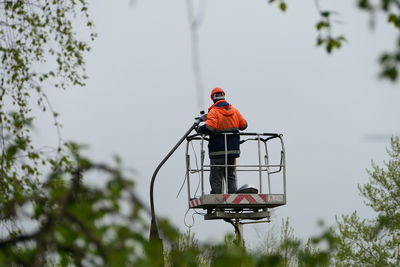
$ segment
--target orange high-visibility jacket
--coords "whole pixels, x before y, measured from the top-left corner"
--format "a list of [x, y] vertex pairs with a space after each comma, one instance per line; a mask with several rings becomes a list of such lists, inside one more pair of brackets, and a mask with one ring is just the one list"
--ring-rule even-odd
[[213, 105], [209, 108], [209, 112], [207, 115], [206, 126], [209, 130], [214, 131], [225, 131], [223, 132], [243, 130], [247, 127], [247, 122], [238, 110], [230, 104], [224, 100], [220, 100]]
[[[247, 122], [237, 109], [224, 100], [220, 100], [210, 107], [206, 122], [203, 126], [199, 127], [198, 132], [207, 134], [207, 133], [230, 132], [238, 132], [239, 130], [243, 130], [247, 128]], [[227, 135], [227, 147], [225, 150], [225, 140], [223, 135], [210, 134], [209, 144], [208, 145], [210, 158], [224, 158], [226, 152], [228, 157], [239, 157], [240, 153], [240, 139], [239, 135]]]

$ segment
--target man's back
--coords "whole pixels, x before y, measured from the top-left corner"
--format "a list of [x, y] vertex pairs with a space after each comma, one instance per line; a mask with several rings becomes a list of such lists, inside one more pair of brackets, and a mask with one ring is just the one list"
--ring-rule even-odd
[[220, 100], [210, 107], [209, 112], [207, 115], [207, 119], [206, 124], [208, 129], [212, 131], [220, 131], [225, 132], [242, 130], [247, 127], [247, 122], [237, 109], [224, 100]]
[[247, 128], [247, 122], [237, 109], [223, 99], [215, 102], [209, 109], [206, 122], [203, 126], [199, 127], [198, 132], [201, 133], [210, 134], [210, 138], [208, 146], [209, 150], [209, 158], [224, 158], [226, 153], [228, 157], [237, 158], [240, 154], [240, 139], [239, 135], [227, 135], [227, 149], [225, 146], [225, 142], [224, 135], [218, 134], [216, 133], [228, 132], [232, 132], [234, 133]]
[[[201, 126], [197, 129], [198, 133], [210, 134], [208, 146], [210, 161], [210, 176], [211, 194], [219, 194], [223, 193], [223, 179], [226, 178], [227, 189], [228, 193], [235, 193], [237, 188], [235, 165], [236, 159], [240, 154], [240, 136], [236, 133], [247, 128], [247, 122], [237, 109], [225, 101], [225, 92], [220, 88], [214, 88], [211, 93], [211, 98], [214, 103], [209, 109], [209, 110], [205, 124]], [[228, 134], [221, 134], [223, 133], [230, 133]]]

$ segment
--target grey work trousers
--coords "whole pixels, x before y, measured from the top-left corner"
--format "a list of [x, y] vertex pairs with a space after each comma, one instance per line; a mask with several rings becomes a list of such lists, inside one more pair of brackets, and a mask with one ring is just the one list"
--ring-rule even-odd
[[[210, 176], [211, 194], [220, 194], [224, 193], [222, 189], [224, 179], [226, 183], [226, 168], [223, 166], [211, 166], [214, 165], [225, 165], [225, 158], [218, 158], [216, 159], [210, 159]], [[235, 193], [237, 190], [236, 171], [236, 167], [227, 167], [228, 180], [227, 185], [228, 183], [228, 193]], [[236, 165], [236, 158], [227, 158], [227, 165]]]

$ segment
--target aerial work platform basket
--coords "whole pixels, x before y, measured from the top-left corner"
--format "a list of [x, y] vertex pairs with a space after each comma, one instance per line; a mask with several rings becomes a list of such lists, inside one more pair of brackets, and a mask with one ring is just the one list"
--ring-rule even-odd
[[[274, 133], [218, 133], [224, 135], [225, 143], [228, 135], [233, 134], [240, 135], [241, 141], [241, 156], [239, 159], [242, 164], [228, 165], [213, 165], [225, 168], [225, 179], [222, 194], [208, 194], [208, 182], [205, 184], [204, 178], [208, 179], [208, 175], [212, 166], [209, 161], [205, 146], [209, 140], [207, 135], [199, 134], [195, 134], [187, 137], [186, 152], [186, 176], [187, 180], [189, 208], [194, 209], [203, 209], [207, 211], [204, 218], [207, 220], [215, 219], [236, 220], [259, 220], [270, 216], [269, 209], [284, 205], [286, 204], [286, 179], [285, 150], [282, 135]], [[226, 179], [228, 171], [228, 167], [236, 167], [236, 172], [241, 174], [236, 176], [238, 184], [246, 184], [233, 193], [227, 193]], [[256, 185], [258, 186], [249, 185], [249, 181]], [[196, 152], [195, 146], [200, 152]]]

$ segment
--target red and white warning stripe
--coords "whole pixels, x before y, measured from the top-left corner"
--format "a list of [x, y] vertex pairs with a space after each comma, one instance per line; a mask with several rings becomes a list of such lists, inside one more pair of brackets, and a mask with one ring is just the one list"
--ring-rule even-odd
[[224, 202], [224, 203], [231, 204], [263, 204], [267, 203], [266, 195], [264, 194], [224, 194], [223, 198]]
[[190, 208], [195, 207], [201, 205], [201, 198], [195, 198], [197, 199], [193, 199], [189, 201], [189, 206]]

